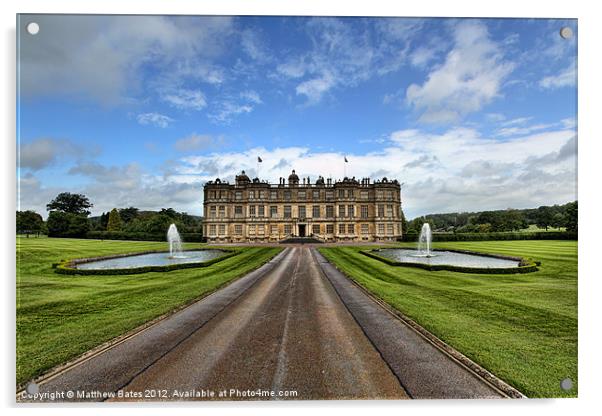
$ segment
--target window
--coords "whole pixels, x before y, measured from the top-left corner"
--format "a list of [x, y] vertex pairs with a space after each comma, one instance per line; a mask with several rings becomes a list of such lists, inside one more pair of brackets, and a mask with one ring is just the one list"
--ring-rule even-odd
[[348, 234], [354, 234], [355, 230], [354, 232], [354, 224], [348, 224], [347, 230], [348, 228]]
[[378, 225], [378, 234], [380, 235], [384, 235], [385, 229], [384, 224], [380, 223]]
[[334, 206], [330, 205], [327, 205], [326, 208], [326, 217], [331, 218], [335, 217], [334, 216]]
[[263, 205], [259, 205], [258, 208], [258, 216], [260, 217], [264, 217], [265, 215], [265, 206]]
[[250, 235], [255, 235], [256, 231], [256, 225], [252, 224], [251, 223], [248, 227], [248, 231]]
[[368, 205], [361, 205], [361, 218], [368, 218]]
[[216, 234], [216, 225], [210, 225], [209, 228], [209, 235], [215, 236]]
[[210, 209], [210, 218], [215, 218], [216, 216], [216, 206], [211, 206]]
[[298, 207], [298, 213], [299, 213], [298, 217], [301, 218], [306, 218], [306, 207], [302, 205], [301, 205], [299, 206]]
[[384, 217], [384, 205], [380, 204], [378, 206], [378, 217]]
[[243, 213], [243, 207], [241, 205], [237, 205], [236, 207], [235, 205], [235, 215], [242, 215]]
[[277, 206], [270, 206], [270, 217], [273, 218], [277, 218], [278, 212]]
[[234, 229], [234, 234], [237, 235], [242, 235], [242, 225], [240, 224], [235, 224]]
[[339, 217], [344, 217], [345, 215], [345, 206], [343, 205], [339, 205]]
[[376, 198], [378, 199], [382, 199], [383, 197], [383, 192], [382, 190], [378, 190], [377, 192], [376, 190]]
[[354, 209], [354, 205], [348, 205], [348, 216], [350, 217], [354, 217], [355, 215]]
[[254, 190], [250, 190], [249, 193], [249, 199], [254, 199], [255, 197], [255, 192]]
[[345, 234], [345, 224], [339, 224], [338, 230], [339, 234]]
[[298, 199], [306, 199], [306, 191], [299, 191], [298, 194]]
[[349, 189], [347, 192], [349, 198], [353, 198], [354, 196], [354, 191], [353, 189]]
[[216, 197], [216, 191], [211, 191], [209, 195], [210, 198], [215, 199]]
[[388, 191], [387, 194], [387, 198], [389, 199], [393, 199], [393, 191]]
[[338, 194], [339, 198], [344, 198], [345, 196], [345, 190], [343, 189], [339, 189], [339, 190]]
[[285, 224], [284, 227], [284, 234], [287, 235], [291, 235], [292, 231], [292, 228], [290, 224]]
[[276, 225], [271, 225], [271, 234], [274, 235], [278, 235], [278, 226]]
[[361, 224], [361, 234], [369, 234], [369, 224]]
[[254, 205], [250, 205], [249, 208], [249, 216], [251, 217], [255, 217], [256, 215], [256, 206]]
[[393, 217], [393, 205], [387, 205], [387, 209], [386, 214], [387, 217]]
[[291, 192], [289, 191], [284, 191], [284, 199], [287, 200], [291, 200]]
[[327, 224], [326, 227], [326, 233], [329, 234], [334, 234], [334, 225], [332, 224]]
[[291, 206], [289, 205], [285, 205], [284, 208], [284, 218], [291, 218]]
[[265, 226], [263, 224], [259, 224], [261, 225], [258, 225], [258, 234], [260, 235], [264, 235], [265, 233]]
[[270, 199], [275, 200], [278, 198], [278, 194], [277, 191], [271, 191], [270, 194]]
[[369, 197], [368, 191], [360, 191], [360, 198], [363, 199], [368, 199]]
[[242, 198], [242, 191], [236, 191], [235, 194], [235, 199], [237, 200], [241, 200]]
[[387, 234], [389, 235], [393, 235], [394, 233], [394, 231], [393, 224], [387, 224]]
[[225, 224], [220, 224], [218, 229], [219, 231], [219, 235], [225, 235], [226, 229]]
[[225, 216], [225, 206], [219, 206], [219, 216], [220, 218], [224, 218]]
[[332, 200], [334, 197], [334, 191], [332, 190], [328, 190], [325, 192], [325, 196], [326, 200]]
[[266, 192], [262, 190], [260, 190], [259, 192], [258, 190], [258, 195], [259, 199], [265, 199], [266, 197]]
[[318, 224], [314, 224], [316, 225], [312, 225], [312, 233], [315, 234], [320, 234], [320, 225]]
[[319, 190], [316, 190], [312, 191], [312, 198], [313, 200], [317, 200], [320, 199], [320, 192]]
[[320, 206], [318, 205], [313, 205], [312, 208], [312, 217], [315, 218], [319, 218], [320, 216]]

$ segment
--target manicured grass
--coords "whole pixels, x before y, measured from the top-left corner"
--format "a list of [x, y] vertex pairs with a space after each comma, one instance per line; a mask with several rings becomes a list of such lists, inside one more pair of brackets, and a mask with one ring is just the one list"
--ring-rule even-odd
[[[17, 384], [21, 384], [57, 365], [67, 361], [100, 344], [124, 333], [183, 304], [206, 295], [237, 277], [241, 276], [263, 264], [279, 252], [281, 248], [259, 247], [235, 248], [242, 253], [205, 268], [175, 270], [170, 272], [117, 276], [72, 276], [56, 274], [52, 268], [52, 263], [65, 259], [162, 249], [166, 249], [166, 243], [154, 242], [112, 241], [19, 237], [17, 243]], [[184, 245], [187, 249], [201, 246], [193, 243]]]
[[[573, 241], [528, 241], [452, 242], [435, 244], [435, 248], [451, 248], [529, 257], [542, 262], [540, 271], [527, 274], [505, 275], [475, 275], [444, 271], [433, 272], [415, 268], [392, 266], [358, 253], [363, 247], [346, 247], [320, 248], [321, 252], [340, 269], [368, 290], [430, 331], [440, 338], [530, 397], [575, 397], [577, 393], [577, 242]], [[568, 376], [574, 381], [575, 388], [567, 393], [560, 388], [560, 381]], [[416, 246], [408, 243], [402, 246]]]

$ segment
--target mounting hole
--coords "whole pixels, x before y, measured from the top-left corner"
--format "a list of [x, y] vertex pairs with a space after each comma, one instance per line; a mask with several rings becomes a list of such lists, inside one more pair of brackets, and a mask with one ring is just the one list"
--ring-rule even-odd
[[564, 39], [569, 39], [573, 36], [573, 32], [571, 28], [567, 26], [568, 27], [562, 27], [560, 30], [560, 36]]
[[39, 31], [40, 29], [39, 24], [38, 24], [35, 22], [30, 22], [26, 27], [28, 33], [32, 35], [36, 35]]
[[31, 382], [33, 383], [29, 383], [26, 388], [26, 392], [31, 395], [34, 395], [39, 393], [39, 386], [35, 383]]
[[563, 390], [568, 391], [572, 389], [573, 387], [573, 382], [570, 378], [566, 378], [561, 381], [560, 386]]

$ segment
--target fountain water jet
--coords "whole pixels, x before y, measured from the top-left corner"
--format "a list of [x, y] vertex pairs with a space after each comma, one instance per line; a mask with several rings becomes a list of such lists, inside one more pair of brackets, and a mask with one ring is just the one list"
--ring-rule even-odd
[[183, 258], [181, 238], [178, 232], [177, 228], [175, 224], [170, 224], [167, 234], [167, 240], [169, 244], [170, 258]]
[[424, 257], [433, 257], [430, 250], [432, 239], [432, 234], [431, 229], [429, 223], [424, 223], [422, 227], [418, 242], [418, 248], [419, 256]]

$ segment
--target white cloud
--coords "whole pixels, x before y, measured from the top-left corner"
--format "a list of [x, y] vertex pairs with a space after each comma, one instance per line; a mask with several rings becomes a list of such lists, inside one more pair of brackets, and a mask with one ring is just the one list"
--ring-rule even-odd
[[153, 125], [158, 127], [165, 128], [174, 120], [168, 116], [157, 113], [151, 112], [153, 113], [145, 113], [139, 114], [136, 118], [139, 124], [144, 125]]
[[332, 88], [336, 83], [334, 77], [329, 73], [325, 73], [319, 78], [317, 78], [306, 81], [303, 82], [296, 87], [296, 93], [299, 95], [304, 95], [307, 99], [307, 104], [314, 104], [319, 102], [324, 94]]
[[571, 63], [569, 66], [556, 75], [547, 76], [540, 80], [539, 84], [542, 88], [547, 89], [553, 89], [565, 87], [574, 87], [576, 83], [577, 74], [576, 73], [576, 67], [574, 63]]
[[21, 143], [19, 147], [18, 158], [18, 167], [28, 169], [35, 171], [40, 170], [55, 164], [59, 161], [67, 158], [78, 159], [88, 155], [93, 155], [99, 152], [96, 147], [89, 147], [85, 148], [69, 140], [64, 139], [44, 138], [40, 138], [32, 141]]
[[230, 96], [226, 96], [220, 101], [218, 101], [213, 111], [207, 115], [212, 122], [219, 124], [229, 124], [236, 116], [252, 112], [256, 106], [263, 103], [258, 93], [252, 90], [239, 92], [238, 97]]
[[257, 92], [252, 90], [247, 90], [249, 91], [244, 91], [240, 93], [241, 98], [245, 99], [253, 103], [257, 104], [261, 104], [262, 102], [261, 98]]
[[[429, 134], [417, 129], [396, 131], [392, 133], [382, 151], [348, 155], [347, 174], [358, 178], [386, 176], [404, 182], [404, 208], [409, 217], [421, 214], [462, 210], [475, 210], [514, 207], [519, 208], [566, 202], [576, 198], [576, 143], [574, 130], [564, 129], [512, 138], [502, 141], [481, 136], [475, 129], [453, 128], [442, 134]], [[302, 178], [309, 176], [314, 180], [320, 175], [341, 179], [344, 169], [343, 152], [314, 152], [307, 148], [299, 147], [268, 149], [260, 147], [241, 152], [219, 153], [182, 158], [171, 172], [172, 177], [187, 183], [192, 178], [199, 182], [219, 177], [232, 181], [237, 173], [243, 169], [253, 178], [256, 174], [256, 157], [259, 153], [263, 160], [260, 173], [261, 178], [278, 184], [278, 177], [287, 177], [294, 168]]]
[[406, 92], [406, 102], [421, 113], [420, 120], [425, 122], [444, 123], [457, 121], [466, 114], [477, 111], [496, 97], [500, 95], [500, 87], [503, 80], [514, 68], [513, 64], [504, 60], [502, 50], [490, 38], [485, 25], [477, 21], [469, 20], [457, 24], [454, 29], [454, 47], [447, 55], [445, 62], [433, 70], [422, 85], [414, 84], [410, 85]]
[[[20, 51], [20, 71], [21, 92], [26, 96], [53, 95], [65, 95], [96, 100], [106, 104], [117, 104], [146, 92], [143, 86], [147, 81], [177, 83], [185, 76], [209, 82], [216, 81], [219, 77], [220, 69], [214, 67], [213, 62], [225, 49], [224, 45], [231, 37], [233, 30], [231, 17], [143, 16], [122, 16], [40, 15], [35, 18], [43, 29], [43, 36], [23, 36]], [[152, 64], [153, 71], [143, 71], [144, 65]], [[151, 75], [157, 79], [146, 79]]]
[[200, 90], [179, 89], [167, 92], [164, 92], [161, 96], [161, 98], [173, 107], [183, 110], [201, 110], [207, 106], [205, 95]]
[[[257, 154], [262, 156], [259, 177], [278, 184], [278, 177], [287, 177], [294, 168], [302, 178], [310, 176], [313, 182], [319, 176], [342, 178], [345, 166], [349, 176], [378, 178], [385, 176], [403, 181], [403, 206], [408, 217], [437, 212], [464, 211], [489, 209], [534, 207], [545, 204], [563, 203], [576, 198], [576, 165], [577, 143], [575, 130], [561, 127], [557, 130], [510, 138], [502, 141], [482, 136], [477, 130], [466, 128], [452, 128], [441, 134], [427, 133], [417, 128], [392, 132], [378, 151], [361, 154], [346, 154], [350, 163], [344, 164], [342, 152], [315, 152], [305, 147], [253, 148], [238, 152], [225, 152], [216, 150], [208, 154], [186, 156], [167, 164], [161, 174], [145, 172], [143, 168], [134, 163], [118, 166], [107, 166], [94, 162], [78, 162], [68, 173], [90, 179], [85, 185], [47, 188], [30, 174], [20, 177], [20, 202], [23, 207], [43, 212], [46, 203], [60, 191], [84, 192], [95, 203], [94, 214], [116, 207], [133, 205], [145, 209], [157, 209], [168, 206], [198, 214], [202, 211], [202, 183], [220, 177], [232, 182], [237, 173], [244, 169], [252, 178], [257, 175]], [[180, 141], [180, 150], [209, 149], [220, 139], [207, 136], [192, 135]]]

